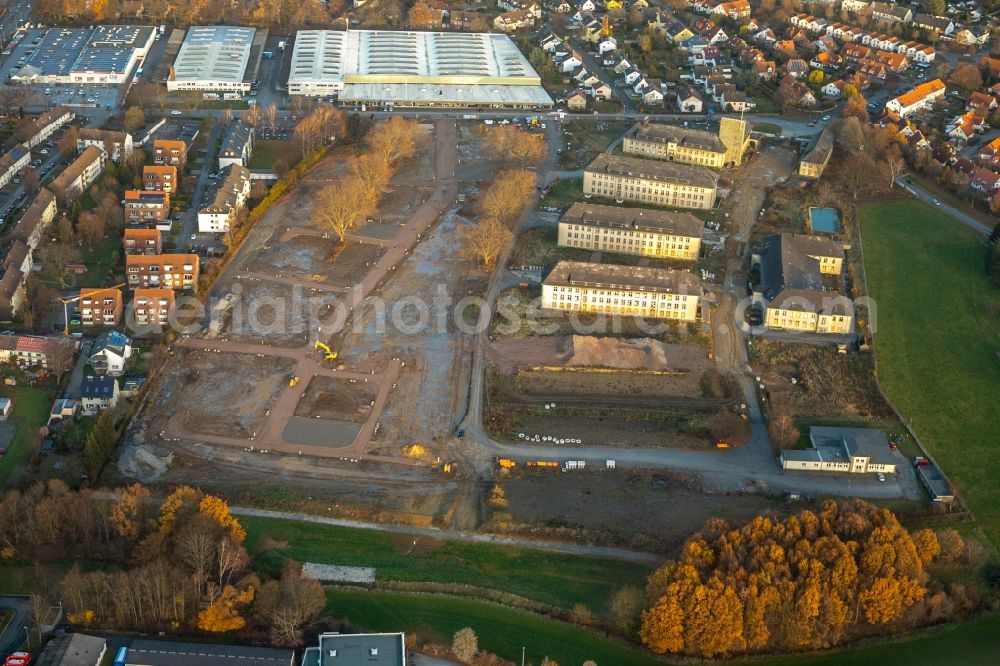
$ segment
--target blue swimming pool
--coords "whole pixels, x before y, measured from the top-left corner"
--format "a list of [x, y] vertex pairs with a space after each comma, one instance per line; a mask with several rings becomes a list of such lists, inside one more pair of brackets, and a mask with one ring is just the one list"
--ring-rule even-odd
[[839, 212], [836, 208], [824, 208], [812, 207], [808, 209], [809, 223], [810, 227], [814, 232], [829, 233], [838, 233], [842, 230]]

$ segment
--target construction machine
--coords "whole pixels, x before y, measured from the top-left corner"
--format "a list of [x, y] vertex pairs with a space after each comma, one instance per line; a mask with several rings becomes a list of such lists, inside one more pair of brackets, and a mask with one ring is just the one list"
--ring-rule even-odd
[[332, 351], [330, 347], [326, 344], [318, 340], [314, 343], [314, 349], [321, 350], [324, 354], [324, 360], [331, 361], [336, 360], [339, 355], [337, 352]]

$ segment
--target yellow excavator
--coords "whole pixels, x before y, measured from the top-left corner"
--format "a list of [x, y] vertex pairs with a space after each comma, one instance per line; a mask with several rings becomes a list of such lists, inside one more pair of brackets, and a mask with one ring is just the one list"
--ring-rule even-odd
[[328, 361], [332, 361], [338, 359], [338, 353], [331, 350], [331, 348], [326, 344], [318, 340], [314, 343], [314, 349], [320, 350], [324, 352], [324, 359]]

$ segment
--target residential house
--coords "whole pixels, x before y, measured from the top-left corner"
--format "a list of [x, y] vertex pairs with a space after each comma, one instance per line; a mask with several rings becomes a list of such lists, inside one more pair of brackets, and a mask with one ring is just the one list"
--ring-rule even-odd
[[684, 113], [694, 113], [699, 114], [703, 112], [704, 104], [700, 95], [692, 88], [685, 86], [678, 89], [676, 96], [676, 104], [678, 109]]
[[871, 7], [873, 3], [872, 0], [842, 0], [841, 5], [841, 10], [853, 13], [859, 13]]
[[992, 198], [1000, 189], [1000, 174], [986, 167], [978, 167], [973, 174], [970, 183], [971, 188], [980, 193], [987, 198]]
[[642, 92], [642, 99], [644, 104], [648, 106], [659, 106], [664, 104], [664, 95], [662, 89], [662, 82], [658, 79], [650, 79], [647, 86]]
[[689, 213], [598, 205], [577, 202], [573, 204], [558, 220], [558, 246], [663, 258], [668, 258], [695, 261], [700, 257], [703, 222]]
[[91, 144], [81, 154], [52, 181], [49, 187], [55, 195], [59, 204], [63, 207], [69, 207], [103, 172], [106, 162], [106, 155], [103, 149]]
[[587, 95], [582, 91], [578, 89], [575, 89], [568, 94], [566, 100], [566, 105], [569, 110], [577, 111], [586, 109], [588, 104]]
[[160, 230], [153, 228], [137, 228], [132, 227], [124, 229], [123, 246], [126, 255], [138, 254], [149, 255], [159, 255], [162, 251], [162, 236]]
[[163, 139], [155, 139], [153, 143], [153, 160], [155, 165], [174, 165], [179, 171], [183, 169], [186, 163], [188, 146], [183, 140]]
[[109, 330], [101, 333], [94, 341], [89, 359], [89, 363], [99, 375], [106, 375], [115, 377], [123, 375], [127, 361], [131, 358], [133, 349], [131, 338], [125, 334], [114, 330]]
[[75, 117], [75, 113], [67, 107], [59, 106], [43, 113], [31, 121], [30, 125], [22, 136], [26, 136], [24, 143], [28, 148], [34, 148], [44, 142], [63, 126], [71, 122]]
[[611, 100], [614, 96], [612, 87], [602, 82], [593, 85], [590, 91], [592, 96], [596, 100]]
[[567, 312], [590, 312], [614, 315], [637, 316], [683, 322], [695, 322], [698, 318], [698, 309], [701, 291], [697, 278], [688, 271], [570, 261], [559, 261], [542, 281], [542, 308]]
[[131, 224], [157, 224], [169, 218], [170, 214], [170, 194], [164, 191], [126, 190], [122, 203], [127, 221]]
[[177, 192], [178, 184], [177, 168], [172, 165], [144, 165], [143, 170], [143, 188], [148, 191], [157, 191], [170, 193]]
[[990, 166], [1000, 166], [1000, 137], [997, 137], [982, 147], [979, 151], [978, 158], [986, 164]]
[[775, 61], [771, 60], [762, 60], [754, 63], [754, 71], [758, 78], [764, 81], [769, 81], [774, 80], [777, 76], [777, 65]]
[[751, 7], [748, 0], [733, 0], [729, 2], [722, 2], [711, 10], [711, 14], [725, 16], [735, 21], [749, 17], [751, 13]]
[[617, 42], [615, 38], [611, 36], [608, 36], [603, 38], [598, 44], [598, 54], [602, 56], [614, 52], [617, 48]]
[[835, 99], [842, 97], [846, 83], [842, 80], [837, 80], [828, 83], [821, 88], [822, 95]]
[[211, 203], [198, 211], [198, 226], [199, 232], [223, 233], [228, 231], [235, 215], [243, 208], [249, 196], [251, 188], [251, 175], [249, 169], [236, 164], [231, 164], [223, 169], [217, 182]]
[[943, 98], [945, 91], [945, 85], [939, 78], [918, 85], [911, 91], [890, 100], [886, 104], [886, 110], [900, 118], [904, 118], [918, 111], [931, 109], [936, 100]]
[[913, 19], [913, 13], [911, 9], [905, 6], [892, 4], [887, 2], [874, 2], [872, 5], [872, 18], [874, 22], [883, 21], [889, 23], [895, 23], [910, 24]]
[[536, 18], [530, 10], [526, 9], [512, 11], [499, 14], [494, 19], [493, 26], [497, 31], [505, 33], [511, 33], [520, 30], [534, 27]]
[[86, 415], [96, 415], [103, 411], [116, 407], [119, 399], [119, 384], [115, 376], [101, 375], [103, 376], [84, 376], [81, 388], [81, 404], [82, 412]]
[[784, 69], [787, 74], [797, 79], [805, 78], [809, 72], [809, 66], [805, 61], [800, 58], [793, 58], [785, 62]]
[[18, 143], [0, 158], [0, 188], [5, 187], [14, 180], [15, 176], [24, 168], [30, 165], [31, 157], [31, 153], [29, 148], [24, 144]]
[[0, 334], [0, 362], [7, 363], [13, 363], [22, 368], [38, 367], [44, 369], [50, 369], [71, 350], [72, 344], [62, 337], [49, 337], [29, 335], [20, 335]]
[[32, 252], [30, 247], [20, 239], [14, 238], [9, 238], [0, 245], [0, 322], [8, 323], [12, 321], [20, 309], [24, 301], [25, 291], [25, 283], [31, 270]]
[[116, 326], [120, 321], [123, 310], [122, 290], [115, 288], [103, 288], [101, 289], [84, 289], [80, 291], [79, 303], [81, 322], [84, 327], [97, 326]]
[[828, 125], [820, 134], [814, 143], [800, 160], [799, 176], [806, 178], [818, 180], [822, 175], [832, 156], [834, 145], [834, 133]]
[[174, 289], [193, 289], [197, 287], [200, 270], [200, 258], [194, 254], [161, 254], [157, 255], [126, 255], [126, 276], [130, 288], [164, 287]]
[[169, 323], [169, 317], [175, 303], [174, 290], [163, 288], [141, 288], [135, 290], [132, 306], [133, 316], [136, 324], [144, 327], [148, 326], [161, 328]]
[[84, 128], [78, 130], [77, 151], [81, 153], [90, 147], [97, 147], [110, 156], [112, 161], [119, 162], [130, 157], [134, 149], [132, 136], [129, 132]]
[[20, 239], [33, 250], [37, 249], [42, 239], [42, 235], [55, 218], [58, 211], [56, 197], [49, 188], [43, 187], [38, 190], [33, 200], [25, 210], [11, 232], [12, 237]]
[[816, 426], [811, 426], [809, 432], [809, 448], [781, 450], [780, 457], [783, 469], [824, 472], [839, 472], [860, 474], [871, 473], [896, 473], [896, 458], [883, 431], [876, 429]]
[[720, 102], [721, 107], [729, 112], [736, 113], [751, 111], [756, 107], [756, 102], [742, 91], [736, 90], [728, 90], [722, 94]]
[[946, 125], [945, 132], [947, 136], [960, 143], [965, 143], [972, 139], [975, 135], [977, 130], [983, 128], [982, 119], [977, 117], [974, 111], [969, 111], [954, 118]]
[[955, 29], [954, 23], [951, 18], [922, 13], [918, 13], [913, 16], [912, 23], [912, 27], [941, 35], [951, 35]]
[[619, 202], [633, 201], [679, 208], [709, 209], [713, 207], [717, 195], [718, 176], [707, 168], [697, 166], [650, 160], [600, 153], [584, 171], [583, 192], [585, 196], [596, 196], [614, 199]]

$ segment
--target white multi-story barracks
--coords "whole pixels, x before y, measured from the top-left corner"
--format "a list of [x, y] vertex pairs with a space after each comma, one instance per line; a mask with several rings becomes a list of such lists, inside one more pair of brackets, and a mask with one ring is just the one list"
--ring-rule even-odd
[[288, 82], [289, 95], [336, 96], [345, 104], [391, 105], [412, 107], [505, 108], [544, 108], [553, 106], [552, 100], [542, 87], [540, 77], [514, 43], [506, 35], [483, 33], [446, 33], [391, 31], [340, 31], [309, 30], [297, 32]]
[[143, 59], [155, 40], [155, 28], [149, 26], [104, 25], [88, 28], [55, 28], [47, 30], [38, 45], [28, 58], [24, 65], [13, 71], [10, 78], [15, 82], [29, 84], [118, 84], [123, 83]]
[[259, 63], [261, 48], [254, 49], [255, 36], [261, 47], [266, 36], [266, 31], [262, 31], [260, 36], [254, 28], [235, 26], [195, 26], [188, 29], [168, 78], [167, 87], [169, 91], [186, 90], [229, 91], [248, 92]]

